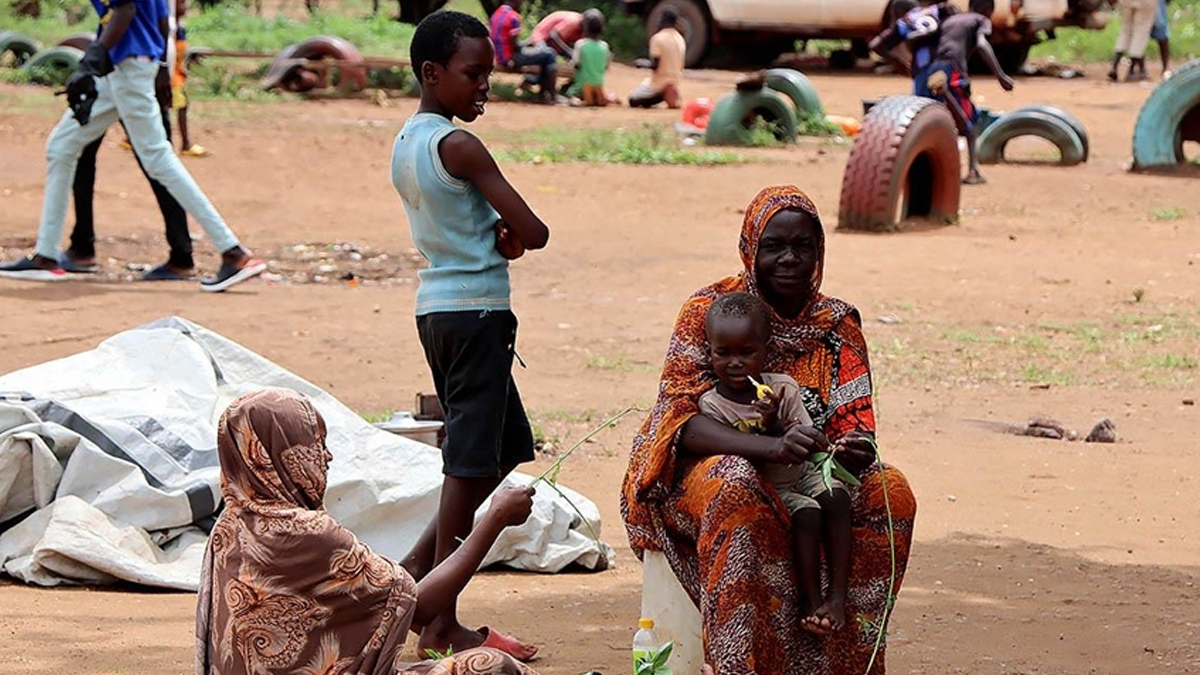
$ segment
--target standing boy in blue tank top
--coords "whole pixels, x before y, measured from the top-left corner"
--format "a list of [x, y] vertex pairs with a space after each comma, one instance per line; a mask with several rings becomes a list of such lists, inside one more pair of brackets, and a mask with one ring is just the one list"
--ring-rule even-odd
[[[438, 513], [403, 564], [418, 580], [451, 554], [471, 530], [476, 509], [516, 465], [534, 459], [532, 432], [511, 373], [518, 320], [510, 309], [509, 261], [546, 245], [550, 231], [506, 179], [480, 139], [453, 124], [454, 117], [470, 123], [484, 113], [495, 54], [486, 25], [469, 15], [443, 10], [426, 17], [417, 28], [410, 47], [411, 62], [421, 87], [421, 104], [396, 137], [392, 159], [392, 181], [403, 202], [414, 242], [430, 265], [420, 273], [415, 308], [419, 336], [446, 418], [446, 437], [443, 445], [444, 481]], [[526, 661], [538, 650], [491, 629], [471, 630], [461, 625], [453, 608], [424, 627], [418, 644], [420, 654], [428, 649], [460, 651], [481, 645], [498, 648]]]

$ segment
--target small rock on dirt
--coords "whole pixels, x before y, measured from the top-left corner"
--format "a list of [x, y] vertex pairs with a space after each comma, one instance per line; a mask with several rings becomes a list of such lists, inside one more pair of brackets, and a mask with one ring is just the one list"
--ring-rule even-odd
[[1115, 443], [1118, 437], [1113, 422], [1106, 418], [1096, 424], [1088, 435], [1084, 440], [1090, 443]]
[[902, 321], [900, 317], [891, 314], [878, 317], [878, 321], [886, 325], [891, 325], [900, 324]]

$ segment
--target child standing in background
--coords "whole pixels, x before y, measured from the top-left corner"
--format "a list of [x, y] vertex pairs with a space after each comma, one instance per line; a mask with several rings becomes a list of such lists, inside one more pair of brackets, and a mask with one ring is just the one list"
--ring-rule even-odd
[[176, 0], [175, 57], [171, 77], [172, 108], [176, 110], [181, 139], [181, 154], [185, 156], [198, 157], [208, 157], [211, 153], [201, 145], [191, 143], [187, 118], [189, 102], [185, 88], [188, 77], [187, 69], [188, 49], [186, 34], [182, 21], [187, 9], [186, 0]]
[[604, 84], [605, 75], [611, 63], [612, 57], [608, 43], [601, 39], [604, 27], [604, 16], [599, 10], [589, 9], [583, 15], [585, 38], [575, 42], [572, 60], [575, 67], [575, 78], [568, 92], [572, 99], [572, 103], [592, 107], [600, 107], [617, 102], [615, 97], [605, 91]]

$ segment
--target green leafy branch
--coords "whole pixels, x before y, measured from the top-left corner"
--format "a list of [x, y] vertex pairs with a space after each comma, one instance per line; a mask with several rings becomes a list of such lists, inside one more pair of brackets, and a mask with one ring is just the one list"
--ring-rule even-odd
[[666, 666], [673, 650], [673, 642], [667, 642], [659, 648], [650, 650], [647, 654], [636, 656], [634, 660], [635, 670], [633, 675], [671, 675], [672, 671]]

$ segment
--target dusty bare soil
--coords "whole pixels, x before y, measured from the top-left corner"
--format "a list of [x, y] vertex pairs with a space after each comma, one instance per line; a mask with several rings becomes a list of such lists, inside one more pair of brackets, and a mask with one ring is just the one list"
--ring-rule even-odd
[[[1195, 507], [1200, 409], [1183, 401], [1200, 398], [1200, 195], [1194, 180], [1126, 173], [1133, 122], [1149, 88], [1101, 84], [1098, 70], [1086, 81], [1023, 80], [1008, 97], [991, 81], [977, 84], [984, 105], [999, 109], [1037, 102], [1066, 107], [1087, 124], [1093, 158], [1080, 167], [1000, 166], [987, 168], [989, 185], [964, 189], [961, 225], [888, 237], [830, 233], [826, 291], [855, 302], [862, 309], [877, 379], [882, 453], [909, 475], [921, 503], [911, 567], [892, 625], [889, 664], [893, 674], [1200, 673], [1200, 512]], [[196, 138], [215, 154], [187, 164], [249, 246], [275, 261], [272, 277], [219, 296], [202, 295], [192, 284], [147, 285], [128, 281], [131, 266], [156, 262], [166, 253], [153, 200], [134, 164], [111, 137], [102, 156], [97, 208], [105, 278], [50, 286], [5, 282], [0, 287], [0, 373], [88, 349], [108, 335], [165, 315], [181, 314], [237, 340], [328, 389], [364, 414], [409, 408], [416, 392], [431, 389], [411, 319], [415, 260], [402, 209], [387, 176], [392, 137], [415, 103], [340, 102], [199, 105], [193, 113]], [[506, 173], [553, 228], [551, 245], [514, 265], [515, 304], [522, 321], [519, 349], [530, 366], [516, 375], [536, 422], [549, 440], [571, 441], [607, 412], [652, 402], [658, 369], [677, 307], [693, 289], [738, 269], [736, 242], [743, 208], [761, 186], [790, 181], [810, 191], [833, 229], [848, 144], [809, 141], [786, 149], [748, 152], [751, 163], [719, 168], [504, 164]], [[543, 645], [543, 673], [623, 672], [639, 605], [640, 567], [628, 548], [618, 514], [618, 488], [636, 421], [630, 418], [571, 460], [562, 478], [598, 501], [620, 565], [606, 573], [547, 576], [494, 572], [481, 575], [465, 593], [464, 613], [472, 622], [494, 624]], [[0, 670], [11, 673], [185, 673], [191, 670], [193, 596], [130, 590], [40, 589], [0, 582]], [[43, 185], [42, 147], [60, 108], [47, 91], [0, 86], [0, 255], [27, 252], [34, 236]], [[543, 127], [610, 128], [670, 124], [674, 113], [553, 109], [496, 103], [473, 129], [495, 148], [521, 146]], [[970, 420], [1022, 423], [1034, 415], [1052, 416], [1084, 432], [1105, 416], [1114, 420], [1122, 443], [1103, 446], [1004, 435]], [[817, 75], [815, 81], [830, 113], [860, 114], [859, 99], [907, 89], [901, 78]], [[702, 71], [686, 84], [688, 96], [722, 94], [736, 75]], [[614, 77], [617, 90], [632, 88], [639, 75], [622, 68]], [[216, 256], [201, 242], [201, 265], [212, 270]], [[1046, 149], [1031, 143], [1026, 156], [1041, 157]]]

